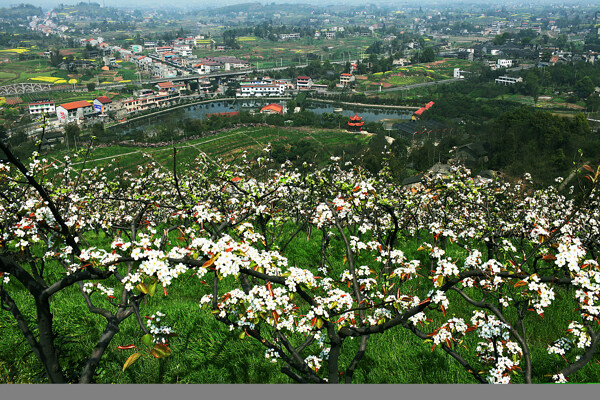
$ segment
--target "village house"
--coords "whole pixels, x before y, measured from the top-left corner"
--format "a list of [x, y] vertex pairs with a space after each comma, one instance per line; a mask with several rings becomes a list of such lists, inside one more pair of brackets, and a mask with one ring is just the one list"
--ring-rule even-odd
[[279, 36], [280, 40], [301, 39], [300, 38], [300, 33], [288, 33], [284, 34], [280, 34]]
[[201, 93], [210, 93], [212, 89], [212, 85], [209, 79], [199, 79], [198, 82], [198, 92]]
[[355, 81], [355, 76], [349, 73], [342, 73], [340, 76], [340, 85], [346, 87], [344, 86], [348, 86], [350, 83]]
[[318, 93], [323, 93], [327, 92], [328, 88], [328, 86], [324, 84], [313, 84], [311, 88], [311, 89], [316, 91]]
[[133, 91], [133, 95], [136, 97], [142, 97], [149, 96], [154, 94], [153, 90], [149, 89], [139, 89]]
[[498, 59], [496, 64], [497, 68], [508, 68], [512, 67], [513, 63], [514, 62], [510, 59]]
[[210, 73], [222, 68], [221, 64], [217, 62], [211, 61], [203, 61], [201, 62], [196, 64], [192, 67], [197, 71], [198, 74], [210, 74]]
[[185, 84], [174, 84], [171, 82], [160, 82], [155, 85], [157, 88], [160, 95], [171, 93], [180, 93], [187, 88]]
[[260, 82], [241, 83], [240, 87], [236, 92], [236, 97], [253, 97], [276, 96], [280, 96], [284, 94], [285, 88], [285, 84], [272, 83]]
[[242, 68], [246, 68], [250, 65], [248, 61], [232, 57], [222, 56], [224, 57], [205, 57], [199, 60], [200, 62], [205, 63], [217, 63], [211, 65], [217, 65], [227, 71], [233, 69]]
[[56, 109], [54, 100], [44, 100], [33, 102], [28, 105], [30, 115], [31, 114], [46, 114], [55, 113]]
[[92, 104], [86, 101], [82, 100], [83, 101], [78, 101], [62, 104], [56, 107], [56, 112], [58, 120], [60, 124], [83, 120], [84, 118], [97, 114]]
[[96, 112], [102, 115], [106, 115], [107, 112], [113, 111], [115, 107], [111, 99], [106, 96], [101, 96], [94, 99], [93, 104], [94, 108]]
[[523, 78], [519, 77], [501, 76], [495, 79], [495, 83], [498, 83], [506, 85], [512, 85], [523, 81]]
[[168, 107], [176, 104], [180, 102], [179, 94], [175, 93], [174, 94], [156, 95], [142, 97], [123, 101], [122, 104], [127, 113], [133, 113], [143, 111], [150, 109]]
[[313, 84], [312, 79], [308, 76], [297, 76], [296, 81], [296, 88], [299, 90], [309, 90]]
[[155, 48], [155, 52], [159, 54], [162, 53], [168, 52], [172, 52], [172, 48], [169, 46], [159, 46]]
[[186, 44], [178, 44], [173, 46], [173, 52], [180, 55], [180, 56], [187, 57], [192, 55], [192, 49], [190, 45]]

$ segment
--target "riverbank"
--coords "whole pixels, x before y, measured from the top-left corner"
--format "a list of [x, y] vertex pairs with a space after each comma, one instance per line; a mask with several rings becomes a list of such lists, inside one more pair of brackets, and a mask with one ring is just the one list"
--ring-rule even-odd
[[331, 104], [336, 104], [348, 106], [353, 107], [376, 108], [396, 109], [403, 110], [417, 110], [421, 107], [412, 106], [392, 105], [379, 104], [357, 103], [346, 102], [333, 100], [319, 99], [311, 98], [306, 100], [309, 102], [319, 102]]

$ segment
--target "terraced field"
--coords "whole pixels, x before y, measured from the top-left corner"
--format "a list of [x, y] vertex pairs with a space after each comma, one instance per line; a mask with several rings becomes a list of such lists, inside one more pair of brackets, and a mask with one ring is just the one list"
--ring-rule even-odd
[[[365, 143], [370, 137], [356, 133], [349, 133], [342, 130], [333, 130], [302, 128], [249, 127], [235, 129], [231, 131], [183, 143], [177, 144], [177, 161], [180, 166], [193, 162], [203, 152], [209, 160], [215, 161], [221, 158], [226, 162], [230, 162], [241, 156], [243, 152], [247, 152], [250, 157], [258, 156], [269, 143], [291, 145], [304, 141], [314, 142], [325, 156], [334, 154], [336, 150], [344, 146]], [[143, 158], [147, 157], [155, 161], [165, 169], [171, 170], [173, 162], [173, 147], [169, 144], [159, 147], [142, 147], [117, 145], [117, 146], [94, 148], [85, 164], [85, 168], [100, 167], [110, 167], [115, 169], [115, 174], [119, 170], [135, 171]], [[58, 165], [62, 164], [66, 152], [48, 154], [48, 158], [57, 160]], [[75, 167], [83, 165], [83, 158], [73, 160]]]

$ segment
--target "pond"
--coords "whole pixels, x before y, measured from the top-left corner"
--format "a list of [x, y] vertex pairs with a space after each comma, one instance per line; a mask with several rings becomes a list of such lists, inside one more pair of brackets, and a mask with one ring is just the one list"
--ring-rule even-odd
[[[126, 135], [138, 129], [146, 131], [152, 130], [156, 126], [174, 121], [186, 119], [205, 119], [209, 114], [239, 111], [257, 111], [265, 105], [273, 102], [278, 103], [284, 103], [288, 100], [248, 99], [238, 99], [234, 101], [226, 101], [218, 100], [207, 103], [191, 105], [173, 110], [173, 111], [140, 119], [127, 124], [111, 128], [109, 128], [119, 135]], [[340, 106], [335, 104], [315, 102], [311, 102], [305, 109], [316, 114], [330, 113], [334, 113], [334, 109], [342, 108], [342, 112], [335, 112], [349, 117], [354, 115], [355, 113], [362, 117], [365, 122], [375, 122], [387, 119], [410, 119], [413, 113], [412, 111], [369, 107], [355, 107], [347, 105]]]

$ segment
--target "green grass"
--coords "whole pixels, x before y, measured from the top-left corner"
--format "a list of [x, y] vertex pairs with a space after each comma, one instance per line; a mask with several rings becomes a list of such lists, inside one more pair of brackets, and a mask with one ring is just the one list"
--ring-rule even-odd
[[[377, 39], [373, 37], [347, 37], [334, 40], [307, 38], [302, 38], [298, 40], [280, 41], [271, 41], [259, 38], [255, 40], [242, 40], [237, 42], [241, 49], [230, 49], [225, 54], [248, 60], [252, 65], [266, 68], [280, 64], [283, 59], [283, 66], [301, 64], [305, 64], [307, 53], [312, 53], [324, 60], [341, 60], [343, 54], [346, 60], [350, 51], [351, 58], [357, 59], [362, 51]], [[197, 49], [192, 52], [200, 57], [211, 56], [222, 56], [225, 52], [205, 49]], [[332, 47], [324, 51], [323, 47]]]
[[[272, 364], [264, 358], [264, 347], [251, 338], [240, 340], [236, 331], [231, 332], [208, 313], [198, 308], [199, 299], [210, 291], [209, 287], [189, 272], [168, 287], [168, 296], [164, 297], [160, 288], [154, 298], [148, 298], [142, 306], [142, 317], [160, 311], [168, 315], [163, 319], [178, 335], [170, 339], [169, 344], [173, 351], [170, 357], [158, 361], [146, 354], [124, 372], [121, 367], [133, 350], [119, 350], [116, 346], [135, 344], [142, 333], [133, 317], [120, 324], [120, 332], [115, 336], [101, 362], [96, 382], [105, 383], [291, 383], [289, 379], [279, 371], [280, 364]], [[372, 335], [368, 342], [367, 351], [354, 376], [354, 383], [474, 383], [474, 378], [438, 347], [431, 352], [431, 344], [425, 343], [406, 329], [396, 328], [379, 335]], [[67, 372], [72, 374], [81, 369], [82, 364], [100, 336], [106, 322], [102, 318], [84, 311], [85, 305], [76, 288], [69, 288], [53, 297], [52, 307], [62, 359]], [[545, 320], [532, 311], [526, 318], [527, 329], [534, 366], [534, 383], [548, 382], [546, 375], [555, 373], [557, 365], [565, 365], [559, 357], [547, 357], [546, 345], [561, 336], [566, 328], [574, 304], [567, 292], [557, 289], [557, 300], [545, 313]], [[41, 368], [17, 330], [16, 325], [7, 313], [0, 312], [0, 383], [30, 383], [43, 382]], [[287, 254], [290, 266], [309, 267], [319, 264], [321, 233], [314, 232], [309, 239], [306, 234], [299, 234], [288, 247]], [[332, 276], [339, 276], [344, 267], [342, 262], [343, 248], [341, 241], [334, 237], [330, 247], [328, 263]], [[570, 378], [572, 382], [600, 382], [600, 371], [594, 361]], [[32, 302], [14, 280], [8, 285], [16, 291], [15, 299], [30, 321], [34, 320]], [[343, 345], [340, 366], [343, 371], [349, 364], [358, 346], [359, 339], [347, 339]], [[472, 309], [459, 300], [457, 293], [449, 292], [451, 303], [448, 313], [468, 318]], [[405, 240], [402, 247], [407, 257], [426, 260], [425, 252], [415, 251], [421, 239], [413, 237]], [[418, 280], [406, 282], [405, 290], [423, 297], [428, 288]], [[465, 253], [461, 247], [449, 245], [447, 254], [453, 258], [464, 259]], [[95, 246], [107, 245], [101, 233], [99, 237], [85, 236]], [[472, 334], [464, 343], [472, 353], [477, 344]], [[372, 262], [371, 256], [359, 255], [356, 260], [359, 265]], [[434, 320], [432, 326], [445, 319], [441, 313], [429, 312]], [[101, 296], [94, 296], [99, 305], [108, 306]], [[234, 279], [226, 278], [223, 283], [233, 288]], [[469, 362], [478, 367], [473, 357], [468, 357]], [[430, 332], [431, 328], [424, 326], [423, 331]], [[515, 316], [508, 313], [509, 320]]]
[[[257, 127], [235, 129], [231, 131], [185, 142], [175, 146], [178, 148], [177, 159], [181, 164], [191, 163], [202, 152], [207, 154], [209, 158], [215, 160], [221, 157], [229, 161], [240, 156], [242, 152], [247, 151], [250, 157], [257, 156], [262, 153], [268, 142], [274, 144], [280, 142], [291, 144], [305, 140], [315, 142], [323, 151], [324, 155], [332, 155], [338, 146], [368, 141], [368, 137], [360, 134], [350, 133], [340, 130]], [[114, 146], [93, 148], [91, 155], [86, 163], [86, 168], [91, 168], [97, 166], [110, 166], [127, 170], [135, 170], [140, 162], [141, 153], [149, 154], [152, 159], [168, 170], [172, 169], [172, 157], [173, 151], [171, 146], [160, 147], [156, 148], [134, 147], [116, 145]], [[50, 152], [47, 157], [61, 161], [68, 151]], [[76, 168], [82, 160], [74, 160]]]

